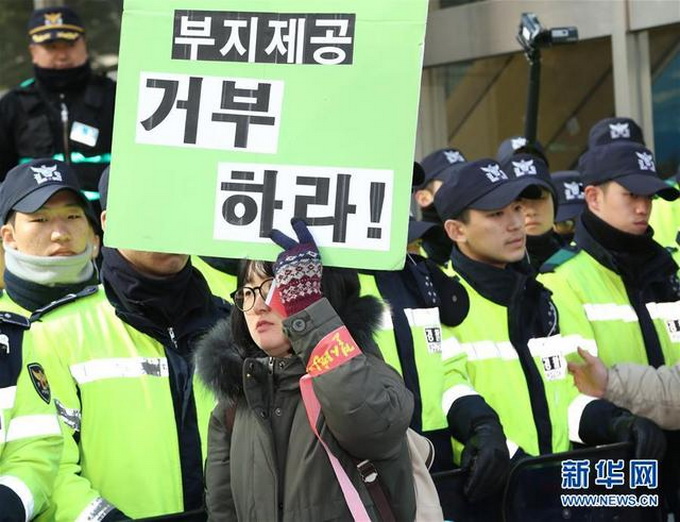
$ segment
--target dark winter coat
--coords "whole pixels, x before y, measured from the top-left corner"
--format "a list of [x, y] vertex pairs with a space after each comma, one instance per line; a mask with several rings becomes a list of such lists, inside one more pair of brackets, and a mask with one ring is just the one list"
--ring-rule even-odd
[[[197, 351], [197, 372], [217, 393], [220, 401], [210, 421], [206, 476], [208, 509], [211, 520], [270, 521], [321, 521], [350, 520], [351, 516], [325, 451], [310, 428], [299, 390], [299, 379], [303, 376], [310, 353], [323, 337], [344, 323], [326, 299], [322, 299], [301, 312], [283, 321], [295, 354], [288, 358], [273, 358], [254, 348], [246, 350], [234, 344], [228, 321], [219, 322]], [[322, 411], [317, 427], [321, 436], [349, 474], [372, 518], [377, 521], [378, 515], [355, 467], [354, 459], [370, 459], [378, 469], [383, 485], [399, 520], [414, 520], [415, 501], [411, 466], [405, 434], [412, 414], [413, 400], [399, 375], [382, 361], [371, 336], [381, 311], [378, 301], [365, 297], [346, 304], [345, 323], [363, 353], [330, 371], [315, 377], [313, 383]]]

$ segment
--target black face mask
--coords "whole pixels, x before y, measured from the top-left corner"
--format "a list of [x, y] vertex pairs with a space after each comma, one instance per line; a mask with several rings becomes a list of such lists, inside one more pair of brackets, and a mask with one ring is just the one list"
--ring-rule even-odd
[[47, 90], [57, 92], [73, 91], [81, 89], [85, 87], [91, 74], [91, 68], [88, 60], [82, 65], [77, 67], [66, 69], [52, 69], [44, 68], [34, 65], [34, 70], [35, 76], [39, 83], [44, 86]]

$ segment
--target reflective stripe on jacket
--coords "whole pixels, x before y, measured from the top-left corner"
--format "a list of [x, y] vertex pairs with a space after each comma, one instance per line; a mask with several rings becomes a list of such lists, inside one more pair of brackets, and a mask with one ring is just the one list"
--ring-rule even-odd
[[[182, 472], [176, 415], [185, 416], [190, 404], [173, 405], [172, 390], [183, 377], [173, 367], [170, 349], [151, 337], [140, 332], [119, 318], [100, 287], [96, 293], [51, 311], [39, 322], [33, 324], [31, 339], [44, 361], [65, 433], [64, 452], [53, 496], [56, 512], [49, 514], [59, 521], [100, 520], [115, 507], [130, 517], [139, 518], [184, 511]], [[203, 459], [206, 454], [208, 417], [216, 402], [213, 394], [196, 378], [184, 382], [185, 398], [192, 397], [196, 409]]]
[[[586, 336], [589, 331], [597, 343], [599, 356], [607, 366], [620, 362], [628, 362], [640, 364], [651, 364], [647, 351], [638, 315], [633, 307], [621, 276], [597, 261], [587, 252], [582, 250], [552, 272], [539, 275], [539, 280], [554, 293], [552, 297], [560, 313], [560, 326], [563, 333], [579, 333]], [[680, 360], [680, 301], [670, 302], [647, 302], [643, 304], [653, 324], [665, 364], [673, 365]]]
[[[514, 347], [510, 340], [508, 308], [495, 303], [479, 294], [465, 279], [461, 278], [470, 298], [470, 313], [461, 325], [452, 329], [452, 335], [443, 339], [443, 360], [446, 389], [442, 401], [443, 412], [448, 412], [457, 400], [468, 395], [480, 394], [499, 416], [512, 454], [517, 445], [532, 456], [540, 454], [537, 422], [549, 423], [552, 430], [550, 443], [552, 453], [570, 449], [570, 441], [580, 442], [578, 434], [580, 419], [583, 409], [592, 399], [579, 393], [567, 371], [566, 362], [580, 344], [596, 353], [592, 342], [577, 336], [565, 337], [558, 335], [530, 339], [527, 347]], [[519, 353], [523, 350], [528, 351], [542, 382], [543, 390], [535, 389], [526, 376]], [[548, 418], [543, 418], [544, 411], [533, 411], [532, 397], [544, 394], [540, 401], [547, 404]], [[459, 460], [462, 446], [456, 441], [456, 455]]]
[[[24, 326], [8, 324], [5, 320], [0, 321], [0, 506], [3, 520], [30, 520], [45, 509], [56, 476], [63, 443], [63, 439], [49, 385], [43, 367], [29, 348], [22, 346], [24, 331], [28, 326], [28, 319], [23, 319]], [[8, 316], [4, 311], [1, 316]]]

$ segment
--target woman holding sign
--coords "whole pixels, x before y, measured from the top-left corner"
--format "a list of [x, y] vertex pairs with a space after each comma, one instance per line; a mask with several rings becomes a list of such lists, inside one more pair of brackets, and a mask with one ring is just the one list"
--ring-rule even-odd
[[414, 404], [399, 375], [382, 361], [372, 336], [383, 308], [375, 298], [359, 297], [359, 282], [354, 271], [322, 269], [319, 252], [303, 220], [292, 221], [299, 243], [275, 230], [271, 238], [285, 249], [274, 264], [249, 260], [242, 264], [233, 296], [236, 307], [229, 322], [223, 321], [213, 329], [197, 352], [197, 371], [221, 399], [210, 420], [206, 474], [208, 510], [211, 520], [317, 520], [378, 519], [382, 509], [363, 480], [378, 472], [385, 500], [397, 520], [414, 520], [415, 504], [412, 470], [405, 436]]

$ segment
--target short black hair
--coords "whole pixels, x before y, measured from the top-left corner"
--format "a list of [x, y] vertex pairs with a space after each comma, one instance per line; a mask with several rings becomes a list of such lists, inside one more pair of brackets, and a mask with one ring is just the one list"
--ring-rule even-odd
[[460, 221], [465, 224], [468, 224], [470, 220], [470, 208], [466, 208], [457, 216], [453, 218], [452, 219]]

